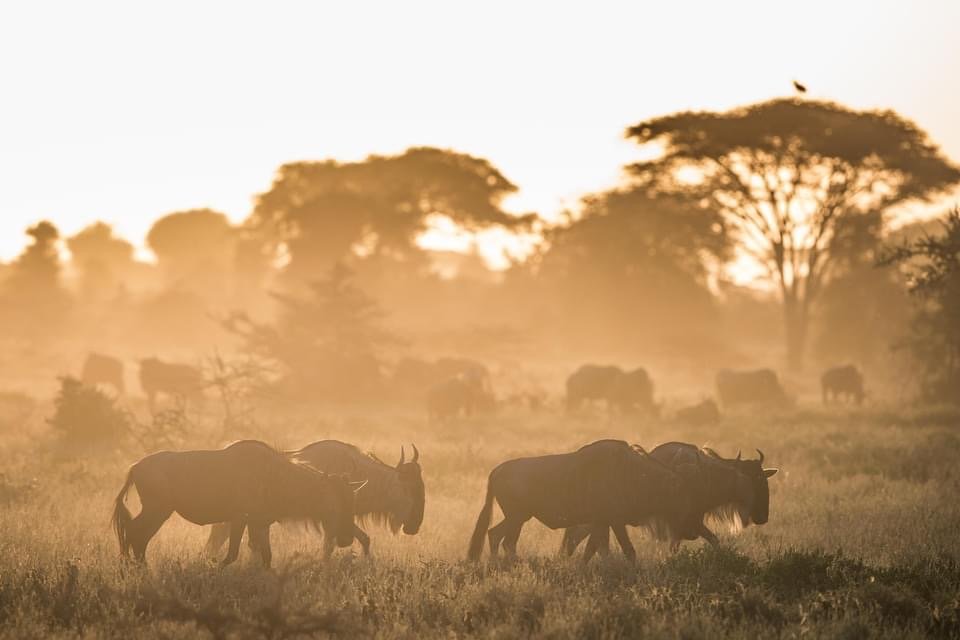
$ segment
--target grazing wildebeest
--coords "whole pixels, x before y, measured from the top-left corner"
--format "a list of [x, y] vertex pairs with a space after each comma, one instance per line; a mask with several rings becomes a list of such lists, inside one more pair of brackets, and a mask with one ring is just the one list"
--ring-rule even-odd
[[675, 420], [686, 425], [697, 426], [711, 425], [719, 422], [721, 418], [721, 414], [717, 405], [713, 400], [708, 398], [699, 403], [682, 408], [677, 411], [675, 415]]
[[[236, 560], [243, 531], [248, 528], [251, 547], [259, 551], [265, 565], [269, 566], [272, 556], [269, 540], [269, 526], [279, 519], [298, 519], [322, 525], [327, 534], [324, 551], [328, 557], [332, 552], [334, 541], [341, 547], [349, 546], [353, 539], [354, 493], [358, 483], [350, 484], [345, 476], [326, 474], [296, 462], [262, 442], [249, 440], [234, 443], [221, 450], [163, 451], [149, 455], [131, 466], [124, 484], [115, 501], [112, 524], [124, 556], [132, 549], [136, 560], [144, 562], [147, 544], [173, 512], [198, 525], [230, 522], [230, 545], [228, 553], [221, 564], [226, 565]], [[136, 487], [141, 503], [141, 511], [134, 519], [123, 502], [131, 486]]]
[[204, 381], [201, 371], [191, 365], [166, 363], [155, 358], [148, 358], [140, 361], [140, 381], [142, 389], [146, 393], [151, 411], [154, 409], [157, 393], [163, 393], [180, 398], [184, 400], [190, 399], [198, 402], [202, 400]]
[[[571, 453], [514, 459], [500, 464], [490, 474], [484, 503], [470, 541], [467, 559], [476, 561], [482, 553], [485, 537], [489, 538], [491, 555], [496, 557], [501, 541], [509, 557], [516, 556], [516, 546], [523, 524], [534, 517], [551, 529], [588, 525], [603, 533], [612, 526], [628, 557], [636, 556], [629, 539], [620, 537], [628, 524], [638, 525], [656, 518], [663, 518], [667, 527], [685, 527], [692, 511], [684, 472], [677, 473], [623, 441], [601, 440]], [[503, 521], [489, 529], [494, 500], [498, 503], [504, 515]], [[584, 558], [588, 560], [597, 548], [592, 541]]]
[[719, 398], [725, 407], [754, 404], [759, 405], [784, 405], [790, 403], [779, 381], [776, 373], [769, 369], [758, 369], [760, 370], [742, 371], [721, 370], [716, 377], [716, 385]]
[[[355, 515], [361, 524], [369, 520], [387, 525], [394, 534], [402, 528], [404, 534], [413, 535], [419, 531], [424, 514], [425, 494], [417, 447], [413, 445], [413, 458], [407, 461], [402, 447], [400, 461], [394, 466], [387, 465], [371, 454], [365, 453], [353, 445], [334, 440], [323, 440], [286, 454], [294, 460], [307, 463], [312, 467], [328, 473], [348, 474], [351, 480], [367, 482], [356, 494]], [[230, 531], [227, 523], [213, 525], [206, 547], [206, 552], [211, 555], [217, 552], [229, 537]], [[354, 525], [353, 535], [361, 543], [365, 556], [370, 552], [370, 538], [360, 526]]]
[[433, 362], [416, 358], [407, 357], [400, 360], [394, 369], [393, 378], [394, 384], [413, 392], [422, 392], [439, 383], [452, 378], [460, 378], [471, 381], [481, 387], [485, 393], [492, 394], [492, 388], [489, 371], [482, 363], [466, 358], [441, 358]]
[[427, 407], [428, 415], [431, 420], [444, 421], [463, 416], [470, 416], [492, 407], [494, 399], [487, 392], [480, 379], [464, 375], [459, 375], [433, 385], [429, 390], [427, 396]]
[[100, 383], [113, 386], [117, 393], [121, 395], [125, 392], [124, 381], [124, 370], [123, 363], [119, 360], [110, 356], [94, 353], [87, 355], [82, 368], [81, 379], [82, 383], [88, 386], [95, 386]]
[[434, 365], [437, 381], [454, 377], [461, 377], [482, 389], [484, 393], [492, 393], [491, 377], [489, 371], [485, 365], [472, 359], [464, 358], [445, 357], [437, 360]]
[[[664, 531], [662, 527], [650, 527], [658, 538], [670, 537], [671, 547], [676, 548], [682, 540], [694, 540], [701, 537], [715, 547], [719, 541], [704, 520], [711, 519], [737, 530], [750, 524], [765, 524], [769, 517], [769, 495], [768, 478], [778, 473], [776, 468], [762, 468], [764, 454], [758, 450], [759, 460], [742, 460], [739, 453], [736, 459], [724, 459], [711, 449], [680, 442], [670, 442], [657, 446], [649, 455], [672, 469], [695, 468], [695, 474], [687, 486], [691, 490], [693, 509], [696, 513], [687, 523], [687, 527], [677, 527]], [[569, 527], [565, 532], [561, 548], [567, 555], [572, 554], [585, 537], [592, 535], [590, 527]], [[609, 537], [604, 531], [595, 544], [601, 552], [607, 549]]]
[[642, 368], [627, 372], [616, 366], [600, 366], [587, 364], [577, 369], [566, 381], [566, 402], [568, 411], [576, 411], [585, 401], [602, 400], [606, 402], [608, 409], [618, 409], [625, 413], [638, 408], [651, 413], [658, 413], [653, 398], [653, 384], [647, 372]]
[[863, 385], [863, 377], [860, 371], [854, 365], [847, 365], [826, 370], [821, 377], [822, 400], [824, 405], [832, 401], [842, 400], [846, 398], [861, 406], [865, 395]]

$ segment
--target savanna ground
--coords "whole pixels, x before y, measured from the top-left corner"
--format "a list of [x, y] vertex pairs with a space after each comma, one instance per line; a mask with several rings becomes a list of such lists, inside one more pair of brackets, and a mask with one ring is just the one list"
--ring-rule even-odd
[[[274, 532], [274, 570], [263, 570], [245, 549], [238, 563], [221, 571], [200, 553], [208, 531], [173, 517], [150, 544], [147, 569], [121, 563], [108, 516], [128, 465], [144, 454], [143, 446], [127, 442], [99, 448], [68, 446], [44, 423], [52, 408], [42, 403], [29, 412], [9, 408], [2, 418], [0, 506], [0, 637], [290, 637], [328, 634], [340, 637], [704, 637], [960, 637], [960, 506], [957, 501], [960, 414], [950, 409], [821, 409], [811, 402], [784, 414], [728, 414], [718, 427], [691, 428], [642, 418], [609, 420], [602, 412], [569, 418], [556, 411], [534, 412], [517, 408], [444, 426], [428, 426], [419, 409], [262, 409], [234, 437], [259, 437], [286, 448], [329, 437], [350, 441], [395, 463], [401, 443], [417, 442], [427, 485], [426, 516], [419, 536], [395, 536], [371, 526], [374, 558], [361, 558], [358, 547], [324, 564], [316, 534], [288, 527]], [[634, 531], [640, 561], [633, 567], [615, 554], [587, 565], [557, 555], [561, 534], [532, 521], [522, 532], [517, 563], [464, 563], [467, 541], [481, 506], [487, 474], [497, 463], [515, 456], [570, 450], [601, 437], [619, 437], [651, 447], [668, 439], [708, 444], [727, 456], [759, 447], [781, 472], [772, 479], [770, 523], [723, 536], [719, 550], [687, 542], [678, 554]], [[225, 443], [218, 416], [193, 415], [183, 447], [215, 447]]]

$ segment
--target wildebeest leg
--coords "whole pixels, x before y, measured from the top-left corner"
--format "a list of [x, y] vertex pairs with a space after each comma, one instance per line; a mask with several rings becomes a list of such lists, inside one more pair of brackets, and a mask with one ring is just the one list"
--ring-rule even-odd
[[719, 546], [719, 541], [715, 534], [711, 531], [705, 525], [701, 523], [699, 531], [699, 535], [704, 538], [707, 542], [713, 546]]
[[363, 549], [363, 553], [366, 557], [370, 555], [370, 540], [368, 535], [358, 526], [354, 524], [354, 538], [359, 541]]
[[211, 526], [210, 534], [204, 549], [204, 553], [209, 556], [215, 555], [219, 552], [223, 545], [230, 537], [230, 527], [229, 523], [218, 523]]
[[323, 556], [324, 560], [328, 560], [332, 557], [335, 547], [335, 537], [332, 535], [333, 527], [324, 522], [323, 530], [324, 528], [323, 543]]
[[265, 567], [269, 568], [271, 566], [272, 554], [269, 537], [270, 524], [257, 523], [257, 524], [250, 523], [248, 526], [249, 544], [252, 550], [259, 552], [262, 560]]
[[149, 507], [143, 507], [141, 512], [131, 523], [131, 544], [135, 559], [140, 562], [145, 562], [145, 551], [149, 542], [172, 513], [172, 510], [160, 509]]
[[586, 549], [584, 553], [583, 562], [584, 564], [588, 563], [595, 553], [603, 547], [604, 543], [609, 551], [609, 528], [605, 525], [590, 526], [590, 533]]
[[568, 556], [572, 555], [583, 541], [590, 533], [590, 527], [583, 525], [578, 525], [570, 527], [565, 530], [561, 547], [562, 552]]
[[243, 520], [238, 520], [230, 523], [230, 542], [227, 556], [221, 561], [220, 566], [224, 567], [236, 561], [239, 554], [239, 550], [242, 536], [247, 523]]
[[632, 562], [636, 562], [636, 552], [634, 548], [624, 525], [614, 525], [612, 529], [623, 552], [625, 557]]
[[500, 543], [506, 534], [507, 526], [507, 520], [505, 519], [488, 530], [487, 534], [490, 547], [490, 551], [491, 557], [497, 557]]
[[516, 547], [523, 525], [525, 521], [521, 520], [511, 521], [506, 532], [503, 542], [504, 549], [508, 557], [513, 558], [517, 557]]

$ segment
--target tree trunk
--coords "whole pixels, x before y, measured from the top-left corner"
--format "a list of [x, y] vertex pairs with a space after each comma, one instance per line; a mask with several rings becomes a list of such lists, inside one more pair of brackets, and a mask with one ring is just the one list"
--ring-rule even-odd
[[784, 300], [784, 312], [786, 343], [787, 369], [793, 372], [798, 372], [802, 369], [806, 346], [808, 322], [806, 306], [796, 300]]

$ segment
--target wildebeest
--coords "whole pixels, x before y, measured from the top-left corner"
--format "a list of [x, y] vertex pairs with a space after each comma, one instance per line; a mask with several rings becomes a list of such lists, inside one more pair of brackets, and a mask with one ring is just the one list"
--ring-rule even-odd
[[831, 401], [843, 400], [845, 397], [861, 406], [865, 395], [863, 385], [863, 377], [860, 371], [853, 365], [844, 366], [831, 368], [825, 371], [821, 377], [822, 402], [825, 406]]
[[[769, 518], [769, 494], [768, 479], [777, 473], [777, 468], [763, 468], [764, 454], [758, 450], [759, 460], [743, 460], [738, 452], [737, 459], [724, 459], [711, 449], [680, 442], [669, 442], [658, 446], [649, 453], [650, 457], [673, 469], [694, 469], [694, 474], [686, 485], [691, 492], [692, 504], [695, 515], [688, 520], [685, 527], [673, 527], [668, 530], [656, 526], [650, 527], [659, 538], [670, 537], [674, 549], [683, 540], [694, 540], [701, 537], [712, 545], [717, 545], [719, 541], [704, 521], [711, 519], [735, 529], [754, 524], [765, 524]], [[585, 537], [592, 534], [590, 527], [579, 526], [566, 529], [561, 548], [570, 555]], [[604, 531], [594, 545], [603, 551], [608, 543], [608, 535]]]
[[90, 353], [84, 361], [81, 374], [81, 380], [84, 385], [93, 386], [100, 384], [111, 385], [121, 396], [125, 392], [124, 379], [124, 370], [123, 363], [119, 360], [110, 356], [94, 353]]
[[[279, 519], [299, 519], [322, 525], [327, 534], [324, 551], [328, 557], [332, 552], [334, 541], [341, 547], [349, 546], [353, 541], [354, 491], [360, 485], [349, 483], [345, 476], [327, 474], [290, 460], [287, 456], [262, 442], [249, 440], [234, 443], [221, 450], [163, 451], [149, 455], [131, 466], [124, 484], [116, 498], [111, 522], [124, 556], [132, 549], [136, 560], [144, 562], [146, 548], [150, 540], [174, 511], [197, 525], [230, 522], [230, 545], [228, 553], [221, 564], [226, 565], [236, 560], [243, 531], [248, 528], [251, 547], [259, 552], [265, 565], [269, 566], [272, 555], [269, 542], [269, 526]], [[131, 486], [136, 487], [141, 503], [141, 512], [134, 518], [123, 503]]]
[[748, 371], [721, 370], [716, 377], [716, 385], [719, 398], [724, 407], [731, 407], [739, 405], [784, 405], [790, 403], [779, 381], [776, 373], [768, 368]]
[[433, 362], [417, 358], [406, 357], [400, 360], [394, 369], [393, 378], [394, 384], [398, 386], [413, 392], [424, 391], [436, 384], [452, 378], [460, 377], [475, 381], [488, 393], [492, 393], [489, 371], [485, 365], [472, 359], [455, 357], [448, 357], [440, 358]]
[[615, 408], [625, 413], [637, 409], [653, 413], [658, 411], [653, 399], [653, 384], [647, 372], [642, 368], [627, 372], [616, 366], [588, 365], [582, 366], [569, 376], [566, 382], [566, 402], [568, 411], [575, 411], [585, 402], [596, 400], [604, 400], [610, 410]]
[[721, 418], [721, 414], [717, 405], [713, 400], [708, 398], [699, 403], [682, 408], [677, 411], [675, 415], [675, 420], [686, 425], [697, 426], [711, 425], [719, 422]]
[[[418, 533], [424, 515], [425, 493], [417, 447], [413, 445], [413, 458], [407, 461], [402, 447], [400, 459], [396, 466], [387, 465], [371, 454], [363, 452], [353, 445], [334, 440], [325, 440], [316, 442], [286, 454], [294, 460], [307, 463], [313, 468], [329, 473], [347, 474], [351, 480], [367, 482], [356, 494], [355, 515], [361, 524], [369, 520], [387, 525], [394, 534], [401, 529], [405, 534], [412, 535]], [[229, 524], [223, 523], [213, 526], [206, 547], [207, 554], [217, 553], [229, 536]], [[361, 543], [365, 556], [370, 552], [370, 540], [366, 532], [355, 524], [353, 535]]]
[[[571, 453], [514, 459], [500, 464], [490, 473], [485, 500], [470, 541], [468, 559], [477, 561], [482, 553], [485, 537], [489, 538], [491, 555], [496, 557], [501, 541], [508, 555], [515, 556], [517, 543], [523, 524], [532, 517], [553, 529], [589, 524], [601, 532], [612, 526], [628, 556], [633, 550], [629, 540], [620, 538], [627, 524], [642, 524], [653, 518], [662, 518], [671, 526], [683, 526], [692, 513], [684, 473], [677, 473], [623, 441], [602, 439]], [[504, 515], [503, 521], [489, 529], [494, 501], [498, 503]], [[585, 559], [589, 559], [596, 547], [590, 544]]]
[[190, 365], [167, 363], [155, 358], [148, 358], [140, 361], [140, 381], [142, 389], [146, 393], [151, 410], [154, 410], [157, 393], [163, 393], [177, 397], [185, 401], [188, 399], [198, 401], [202, 399], [204, 381], [200, 370]]
[[481, 411], [492, 407], [493, 401], [476, 379], [463, 376], [457, 376], [438, 383], [432, 386], [427, 393], [427, 410], [430, 420], [444, 421], [463, 416], [471, 416]]

